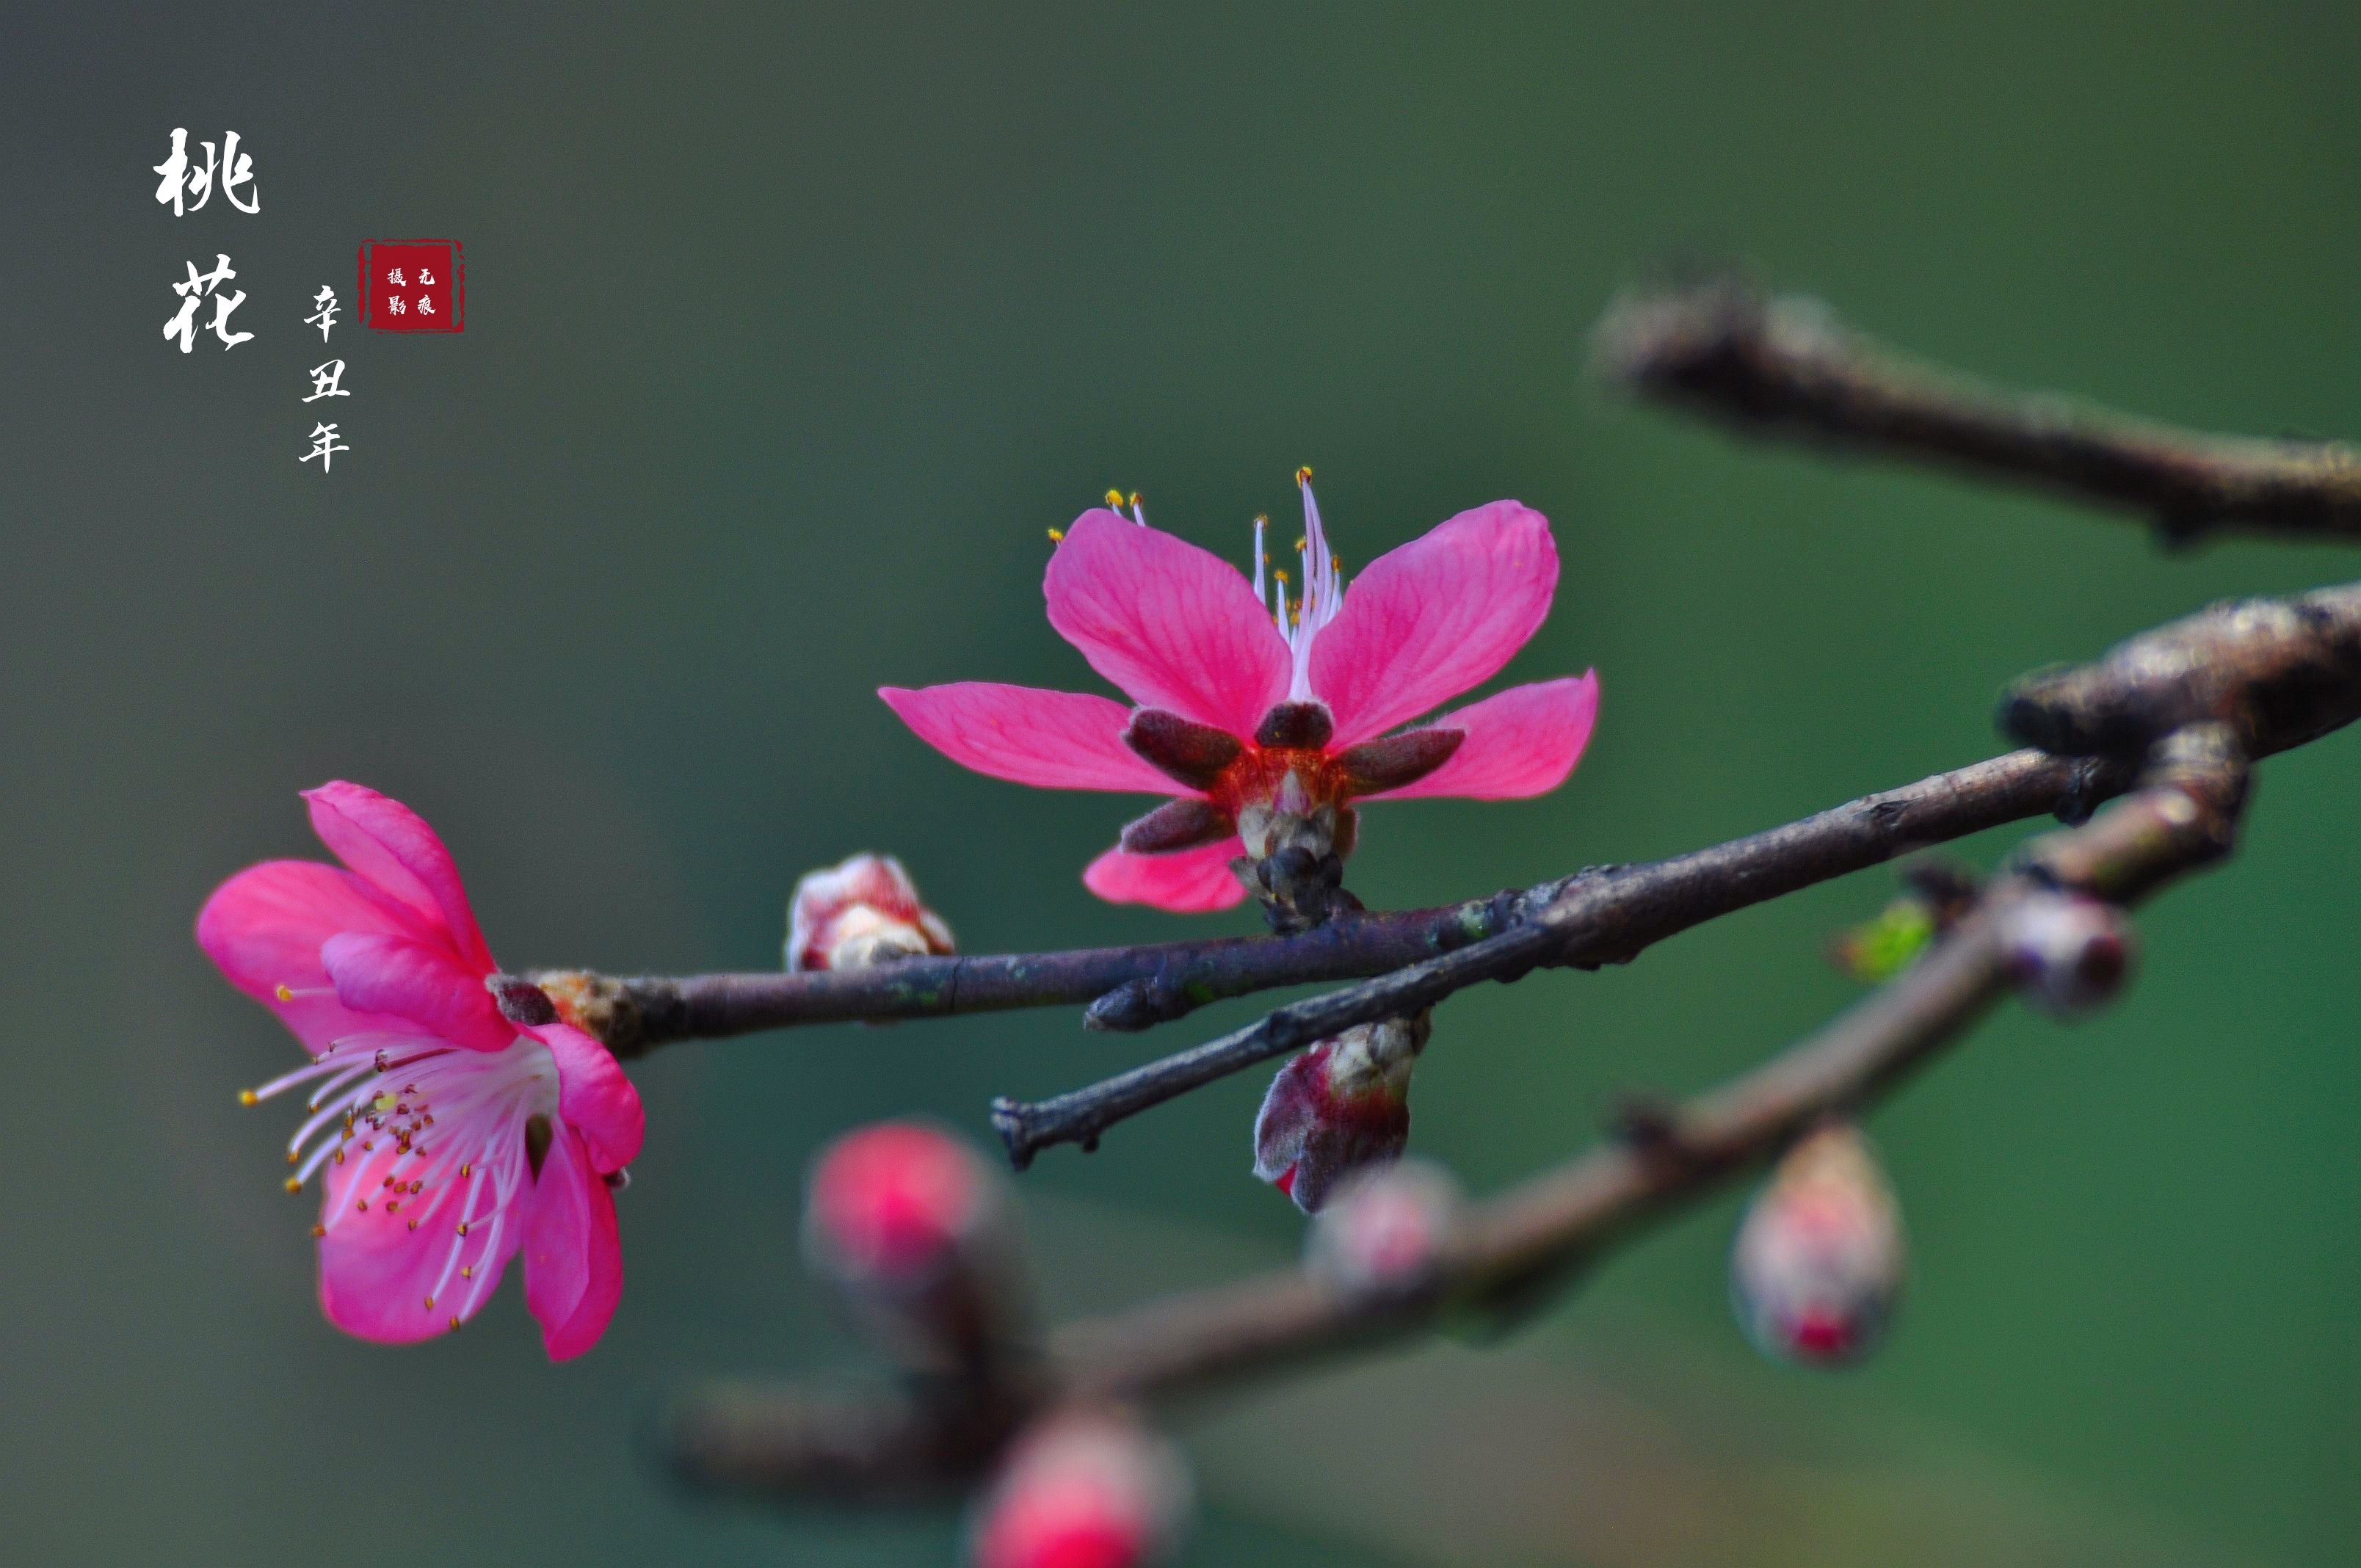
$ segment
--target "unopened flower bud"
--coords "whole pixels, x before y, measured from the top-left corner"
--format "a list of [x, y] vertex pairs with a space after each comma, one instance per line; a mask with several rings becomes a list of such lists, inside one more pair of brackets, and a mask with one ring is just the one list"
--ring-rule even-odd
[[1431, 1014], [1422, 1011], [1415, 1015], [1356, 1025], [1340, 1036], [1313, 1045], [1279, 1069], [1258, 1112], [1254, 1131], [1255, 1175], [1288, 1194], [1303, 1212], [1318, 1212], [1341, 1179], [1364, 1167], [1389, 1163], [1401, 1156], [1411, 1127], [1407, 1094], [1415, 1061], [1431, 1036]]
[[1171, 1558], [1189, 1508], [1191, 1489], [1185, 1469], [1174, 1450], [1126, 1412], [1108, 1408], [1067, 1409], [1048, 1416], [1017, 1440], [974, 1513], [970, 1538], [974, 1568], [1137, 1568]]
[[790, 906], [790, 931], [785, 948], [789, 970], [859, 969], [898, 959], [955, 952], [955, 941], [949, 927], [922, 903], [911, 876], [895, 858], [866, 852], [853, 855], [837, 866], [806, 874], [797, 883]]
[[1900, 1290], [1905, 1268], [1905, 1246], [1897, 1204], [1866, 1139], [1850, 1124], [1831, 1123], [1805, 1136], [1782, 1160], [1741, 1222], [1732, 1254], [1732, 1299], [1741, 1322], [1758, 1347], [1775, 1357], [1824, 1365], [1844, 1365], [1866, 1353], [1885, 1329]]
[[1028, 1325], [1009, 1198], [1000, 1175], [950, 1135], [913, 1123], [884, 1123], [844, 1135], [821, 1153], [810, 1178], [804, 1225], [805, 1253], [815, 1270], [836, 1285], [857, 1326], [908, 1369], [922, 1373], [970, 1375], [1027, 1356]]
[[2071, 1017], [2093, 1009], [2118, 992], [2131, 968], [2136, 946], [2129, 927], [2115, 906], [2080, 894], [2044, 891], [2031, 894], [2005, 904], [1999, 916], [1999, 933], [2010, 978], [2028, 1003], [2058, 1017]]
[[1413, 1292], [1433, 1279], [1464, 1206], [1460, 1190], [1447, 1171], [1431, 1162], [1412, 1159], [1359, 1173], [1342, 1182], [1311, 1230], [1306, 1250], [1306, 1267], [1330, 1287], [1348, 1296], [1397, 1295]]

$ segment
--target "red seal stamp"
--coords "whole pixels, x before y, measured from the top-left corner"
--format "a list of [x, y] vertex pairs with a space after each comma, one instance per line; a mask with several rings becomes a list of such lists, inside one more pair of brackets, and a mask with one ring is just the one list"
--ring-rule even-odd
[[459, 243], [448, 240], [366, 241], [359, 250], [359, 292], [361, 321], [373, 330], [397, 332], [460, 332], [464, 324], [464, 268]]

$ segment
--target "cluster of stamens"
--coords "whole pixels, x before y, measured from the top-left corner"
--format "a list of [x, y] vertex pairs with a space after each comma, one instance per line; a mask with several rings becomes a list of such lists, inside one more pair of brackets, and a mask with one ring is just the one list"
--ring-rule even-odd
[[[376, 1207], [413, 1233], [448, 1223], [449, 1250], [436, 1284], [423, 1298], [423, 1310], [432, 1311], [455, 1277], [471, 1282], [467, 1299], [448, 1321], [454, 1331], [476, 1310], [496, 1262], [511, 1201], [536, 1171], [556, 1102], [555, 1066], [544, 1046], [524, 1036], [497, 1053], [462, 1049], [432, 1036], [370, 1031], [335, 1038], [313, 1062], [239, 1096], [249, 1106], [307, 1084], [306, 1119], [288, 1143], [286, 1190], [298, 1193], [314, 1174], [327, 1171], [329, 1200], [312, 1233], [322, 1239]], [[306, 993], [282, 986], [277, 992], [282, 1003]], [[462, 1194], [455, 1221], [448, 1209], [455, 1194]], [[337, 1170], [349, 1163], [358, 1168], [341, 1181]]]

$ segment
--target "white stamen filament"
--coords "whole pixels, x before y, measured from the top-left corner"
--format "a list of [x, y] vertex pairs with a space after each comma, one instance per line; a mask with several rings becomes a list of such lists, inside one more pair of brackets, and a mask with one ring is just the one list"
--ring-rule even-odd
[[[333, 1159], [354, 1167], [320, 1217], [321, 1234], [366, 1215], [365, 1205], [381, 1200], [394, 1206], [392, 1223], [406, 1223], [413, 1245], [431, 1245], [436, 1224], [451, 1225], [442, 1273], [425, 1299], [439, 1299], [463, 1266], [473, 1286], [457, 1317], [471, 1316], [492, 1281], [510, 1203], [522, 1192], [527, 1175], [526, 1127], [535, 1114], [557, 1121], [558, 1087], [555, 1061], [540, 1042], [522, 1036], [498, 1052], [468, 1051], [429, 1036], [372, 1033], [338, 1037], [313, 1062], [251, 1092], [256, 1102], [305, 1083], [317, 1084], [305, 1107], [312, 1113], [289, 1146], [291, 1160], [302, 1156], [293, 1179], [300, 1187]], [[461, 1184], [467, 1189], [455, 1225], [449, 1200]], [[379, 1138], [392, 1146], [379, 1158], [369, 1146]], [[489, 1228], [467, 1234], [480, 1213]]]
[[[1303, 578], [1301, 597], [1291, 603], [1288, 598], [1285, 573], [1275, 574], [1267, 605], [1293, 657], [1289, 701], [1316, 701], [1310, 681], [1310, 656], [1314, 639], [1340, 610], [1345, 588], [1340, 565], [1326, 542], [1307, 468], [1297, 475], [1304, 510], [1305, 537], [1300, 543]], [[1258, 600], [1264, 596], [1264, 518], [1256, 519], [1256, 590]]]

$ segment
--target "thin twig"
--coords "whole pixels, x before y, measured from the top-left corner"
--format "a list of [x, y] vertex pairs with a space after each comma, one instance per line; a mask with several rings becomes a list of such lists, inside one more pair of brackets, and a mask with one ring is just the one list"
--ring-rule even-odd
[[1721, 277], [1697, 285], [1635, 292], [1614, 304], [1597, 328], [1594, 356], [1603, 373], [1637, 392], [1705, 413], [1755, 433], [1817, 439], [1861, 450], [1936, 461], [1991, 477], [2038, 484], [2108, 506], [2147, 513], [2169, 541], [2180, 543], [2220, 530], [2361, 540], [2361, 454], [2344, 444], [2225, 437], [2183, 430], [2100, 410], [2057, 395], [2008, 392], [1905, 357], [1857, 334], [1814, 300], [1767, 297], [1743, 278]]
[[[1112, 1124], [1186, 1091], [1361, 1023], [1432, 1005], [1470, 983], [1518, 978], [1535, 966], [1626, 958], [1649, 943], [1712, 916], [1891, 857], [1904, 849], [2033, 814], [2021, 791], [2058, 788], [2061, 760], [2022, 751], [1694, 855], [1579, 879], [1522, 925], [1451, 953], [1279, 1009], [1229, 1035], [1048, 1101], [994, 1101], [993, 1121], [1020, 1169], [1042, 1148], [1068, 1141], [1088, 1147]], [[2016, 736], [2100, 760], [2136, 749], [2146, 738], [2191, 722], [2229, 722], [2247, 755], [2259, 757], [2300, 743], [2361, 717], [2361, 582], [2278, 600], [2230, 601], [2130, 640], [2091, 666], [2020, 681], [2003, 699], [2000, 720]], [[2095, 774], [2101, 798], [2123, 773]]]
[[[1469, 1212], [1449, 1239], [1428, 1282], [1408, 1294], [1355, 1296], [1295, 1266], [1068, 1327], [1053, 1336], [1045, 1400], [1084, 1398], [1170, 1401], [1422, 1331], [1445, 1313], [1516, 1314], [1620, 1240], [1771, 1157], [1821, 1115], [1858, 1111], [1960, 1035], [2007, 987], [2001, 935], [2011, 902], [2061, 885], [2128, 900], [2228, 851], [2246, 788], [2244, 755], [2230, 727], [2207, 724], [2162, 742], [2139, 790], [2086, 826], [2038, 841], [1918, 963], [1820, 1032], [1746, 1074], [1655, 1119], [1647, 1140], [1617, 1138]], [[675, 1465], [706, 1479], [773, 1492], [956, 1486], [972, 1478], [980, 1456], [962, 1453], [920, 1477], [898, 1467], [953, 1453], [912, 1407], [877, 1404], [851, 1427], [862, 1442], [850, 1445], [796, 1393], [734, 1384], [688, 1395], [669, 1411], [664, 1437]], [[885, 1474], [845, 1474], [851, 1446], [874, 1457]]]

